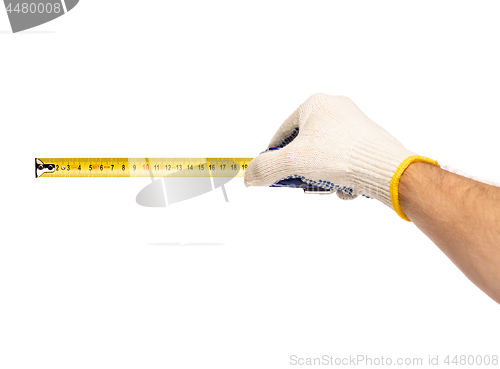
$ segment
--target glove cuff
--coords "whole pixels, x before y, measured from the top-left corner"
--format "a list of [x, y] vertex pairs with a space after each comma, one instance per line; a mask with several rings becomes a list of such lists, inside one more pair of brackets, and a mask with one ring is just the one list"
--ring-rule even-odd
[[400, 179], [402, 175], [409, 165], [416, 162], [422, 162], [430, 164], [435, 166], [440, 167], [437, 161], [421, 156], [414, 155], [405, 159], [398, 167], [393, 176], [391, 180], [390, 186], [390, 190], [392, 205], [397, 214], [403, 219], [407, 221], [412, 222], [411, 221], [402, 210], [399, 199], [399, 185]]
[[358, 141], [352, 148], [349, 167], [352, 172], [353, 187], [356, 195], [364, 195], [376, 199], [393, 209], [391, 198], [390, 187], [391, 180], [401, 162], [408, 157], [415, 155], [414, 153], [406, 149], [399, 143], [395, 144], [385, 141], [379, 141], [358, 139]]
[[380, 145], [377, 143], [361, 140], [353, 149], [351, 157], [351, 167], [354, 175], [353, 182], [353, 186], [356, 195], [363, 195], [377, 199], [389, 207], [394, 209], [399, 216], [403, 219], [409, 221], [409, 220], [402, 210], [399, 201], [399, 181], [406, 168], [413, 162], [425, 162], [434, 165], [439, 166], [437, 161], [424, 157], [416, 155], [398, 143], [395, 145]]

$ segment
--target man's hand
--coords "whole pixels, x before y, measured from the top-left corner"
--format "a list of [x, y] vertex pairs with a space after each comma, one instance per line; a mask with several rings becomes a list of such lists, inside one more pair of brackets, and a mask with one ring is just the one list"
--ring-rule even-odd
[[272, 139], [268, 147], [281, 147], [280, 150], [263, 152], [249, 164], [245, 177], [245, 185], [250, 186], [269, 186], [285, 178], [300, 177], [304, 182], [328, 189], [336, 189], [340, 197], [363, 195], [377, 199], [397, 211], [399, 215], [406, 219], [399, 206], [397, 195], [397, 187], [401, 173], [411, 162], [423, 161], [437, 165], [435, 161], [419, 156], [408, 150], [397, 140], [380, 126], [371, 120], [347, 97], [315, 94], [300, 106], [281, 126]]
[[295, 111], [282, 125], [271, 141], [268, 147], [280, 147], [280, 150], [264, 152], [251, 162], [245, 176], [245, 185], [269, 186], [283, 179], [297, 177], [308, 183], [328, 189], [335, 189], [341, 198], [363, 195], [377, 199], [395, 210], [403, 219], [413, 221], [462, 271], [470, 280], [496, 301], [500, 303], [500, 188], [488, 185], [442, 170], [436, 161], [416, 155], [407, 149], [384, 129], [372, 121], [347, 97], [318, 94], [312, 96]]

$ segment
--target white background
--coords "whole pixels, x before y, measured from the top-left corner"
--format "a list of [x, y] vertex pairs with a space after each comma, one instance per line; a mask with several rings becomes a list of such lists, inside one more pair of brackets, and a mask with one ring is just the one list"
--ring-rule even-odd
[[[499, 355], [500, 307], [477, 288], [413, 225], [400, 220], [393, 211], [374, 200], [362, 199], [344, 203], [335, 196], [306, 196], [299, 190], [244, 187], [241, 177], [228, 183], [229, 204], [219, 190], [161, 210], [139, 207], [134, 198], [150, 179], [34, 179], [34, 157], [253, 157], [263, 150], [282, 121], [311, 94], [318, 92], [347, 95], [369, 116], [414, 151], [475, 175], [500, 182], [498, 163], [498, 135], [500, 123], [500, 27], [497, 2], [428, 2], [252, 1], [83, 1], [64, 17], [23, 33], [11, 35], [7, 15], [0, 10], [0, 92], [2, 217], [0, 259], [0, 368], [289, 368], [291, 355], [302, 357], [364, 355], [395, 358], [439, 356], [441, 364], [446, 355]], [[223, 243], [216, 246], [157, 246], [152, 243]]]

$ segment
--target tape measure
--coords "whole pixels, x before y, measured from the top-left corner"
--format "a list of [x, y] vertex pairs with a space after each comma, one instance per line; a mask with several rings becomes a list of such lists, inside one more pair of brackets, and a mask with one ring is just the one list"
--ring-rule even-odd
[[[35, 158], [35, 177], [151, 177], [244, 177], [249, 164], [254, 159], [250, 158]], [[299, 178], [286, 178], [269, 187], [286, 187], [303, 189], [305, 193], [328, 194], [335, 192], [334, 190], [317, 186], [306, 182]], [[281, 149], [275, 147], [267, 149], [271, 151]]]
[[44, 178], [53, 177], [244, 177], [246, 169], [252, 158], [35, 158], [35, 176]]

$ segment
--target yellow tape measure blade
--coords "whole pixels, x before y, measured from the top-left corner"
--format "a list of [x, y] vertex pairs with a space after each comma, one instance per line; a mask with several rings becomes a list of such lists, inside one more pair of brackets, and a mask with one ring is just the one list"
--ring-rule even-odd
[[243, 177], [252, 158], [35, 158], [35, 177]]

